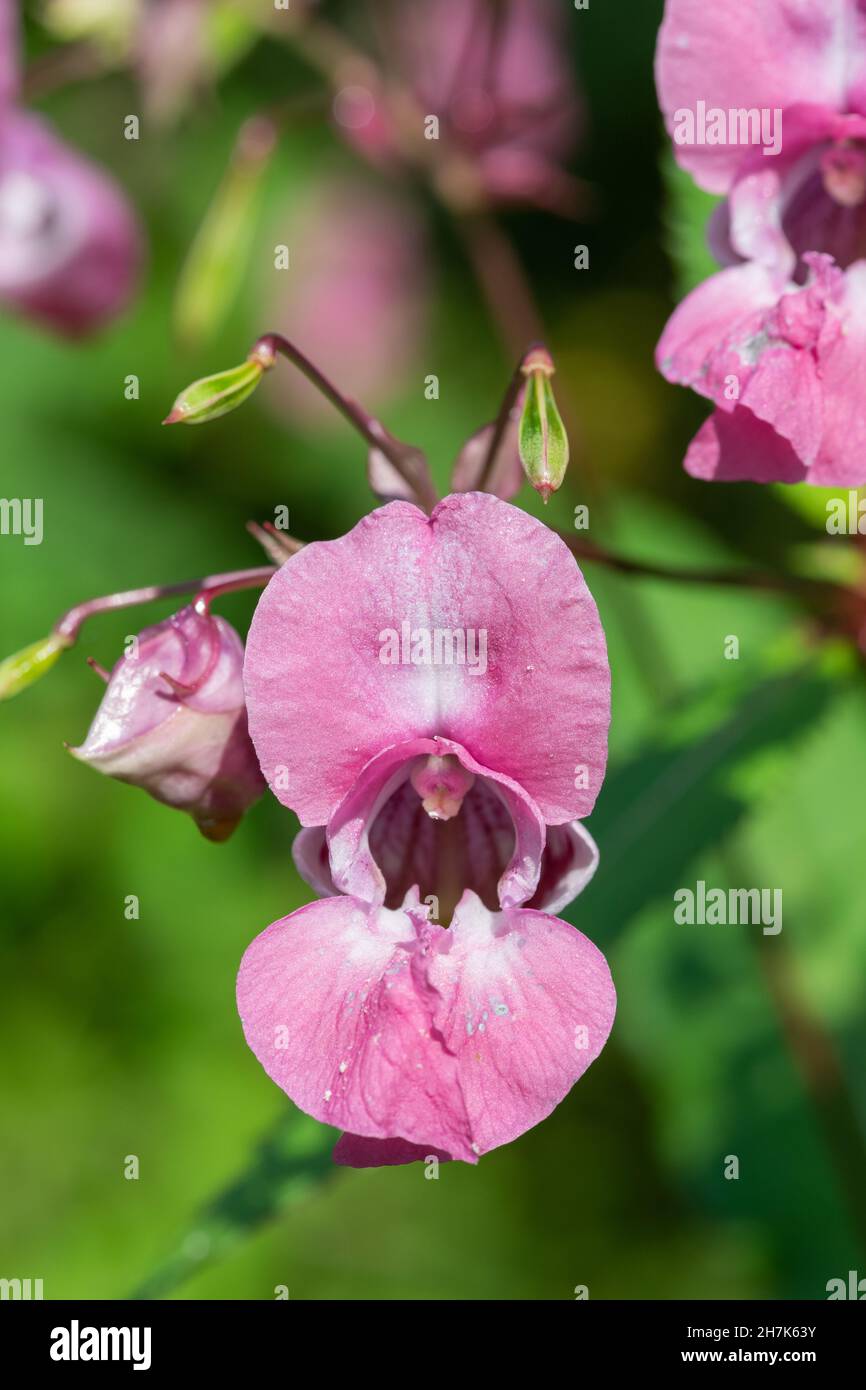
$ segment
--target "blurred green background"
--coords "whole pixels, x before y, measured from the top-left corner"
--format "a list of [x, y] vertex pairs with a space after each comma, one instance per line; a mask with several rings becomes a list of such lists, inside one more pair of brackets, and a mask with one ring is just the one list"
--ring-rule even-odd
[[[769, 594], [634, 578], [586, 565], [609, 640], [614, 696], [610, 774], [590, 824], [603, 856], [597, 878], [567, 915], [608, 954], [620, 1001], [608, 1048], [549, 1121], [472, 1168], [454, 1163], [428, 1182], [421, 1166], [360, 1172], [330, 1168], [328, 1134], [295, 1112], [245, 1047], [233, 999], [236, 964], [253, 935], [310, 898], [289, 857], [296, 821], [268, 797], [220, 847], [201, 840], [190, 820], [73, 762], [62, 745], [81, 742], [101, 693], [84, 656], [112, 664], [124, 636], [169, 611], [168, 605], [97, 619], [49, 678], [0, 710], [3, 786], [0, 969], [0, 1276], [43, 1278], [46, 1298], [116, 1298], [141, 1290], [192, 1299], [272, 1298], [279, 1284], [299, 1299], [570, 1299], [579, 1284], [594, 1298], [824, 1298], [827, 1280], [866, 1267], [864, 1140], [866, 897], [863, 872], [866, 704], [862, 674], [849, 652], [818, 648], [796, 603]], [[269, 102], [320, 90], [318, 79], [282, 41], [253, 42], [212, 94], [168, 129], [147, 129], [132, 149], [122, 138], [123, 115], [139, 109], [137, 86], [123, 71], [64, 85], [40, 102], [64, 136], [115, 171], [149, 227], [150, 263], [135, 308], [96, 343], [70, 346], [6, 315], [0, 320], [2, 495], [45, 498], [45, 543], [0, 540], [3, 654], [37, 638], [70, 604], [94, 594], [262, 563], [243, 523], [289, 505], [292, 533], [308, 540], [342, 534], [370, 507], [361, 444], [340, 422], [304, 426], [260, 393], [238, 413], [199, 430], [162, 430], [159, 422], [183, 384], [241, 359], [260, 331], [293, 327], [279, 312], [272, 248], [321, 179], [346, 171], [375, 182], [319, 116], [291, 122], [265, 182], [243, 279], [216, 335], [195, 349], [178, 346], [171, 325], [179, 274], [244, 118]], [[702, 407], [655, 375], [651, 352], [688, 265], [673, 266], [652, 58], [661, 0], [620, 0], [571, 16], [575, 67], [587, 97], [588, 129], [574, 167], [596, 187], [597, 215], [583, 226], [531, 211], [503, 217], [542, 307], [563, 400], [580, 427], [574, 465], [544, 519], [567, 530], [576, 503], [591, 501], [590, 537], [628, 555], [672, 565], [784, 564], [821, 534], [782, 490], [700, 484], [680, 469]], [[511, 368], [449, 219], [418, 189], [433, 303], [414, 375], [384, 412], [391, 430], [428, 448], [440, 486], [464, 437], [493, 415]], [[755, 927], [675, 926], [672, 893], [702, 878], [710, 884], [783, 889], [784, 931], [771, 938]], [[220, 609], [243, 629], [255, 599], [240, 594]], [[573, 247], [590, 245], [590, 271], [573, 270]], [[425, 400], [424, 375], [440, 375], [440, 400]], [[140, 921], [124, 919], [126, 895], [140, 896]], [[139, 375], [140, 399], [123, 398], [127, 374]], [[123, 1178], [128, 1154], [140, 1158], [140, 1180]], [[739, 1156], [740, 1179], [725, 1180], [726, 1156]], [[739, 661], [723, 658], [730, 634], [739, 637]], [[50, 41], [32, 24], [31, 54]]]

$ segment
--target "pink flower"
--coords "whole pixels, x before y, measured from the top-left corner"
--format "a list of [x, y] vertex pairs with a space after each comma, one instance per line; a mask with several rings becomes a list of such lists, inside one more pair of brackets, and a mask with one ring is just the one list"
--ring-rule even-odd
[[[844, 268], [866, 253], [866, 9], [861, 0], [836, 0], [821, 5], [808, 0], [667, 0], [658, 46], [656, 68], [659, 96], [678, 161], [706, 191], [728, 195], [713, 227], [713, 246], [723, 263], [756, 258], [799, 280], [806, 274], [802, 259], [809, 251], [827, 252]], [[701, 102], [705, 113], [721, 112], [727, 125], [712, 133], [726, 137], [719, 143], [679, 143], [688, 134], [681, 113], [697, 114]], [[764, 114], [770, 138], [742, 144], [741, 121], [750, 112]], [[765, 156], [763, 145], [779, 144], [779, 152]]]
[[700, 479], [797, 482], [805, 480], [817, 485], [855, 487], [866, 482], [866, 420], [862, 407], [862, 364], [866, 347], [866, 262], [858, 262], [843, 273], [828, 256], [805, 255], [810, 280], [804, 287], [784, 280], [757, 263], [725, 270], [695, 289], [674, 312], [657, 347], [657, 365], [667, 380], [691, 387], [713, 402], [716, 410], [691, 443], [684, 463], [687, 471]]
[[233, 627], [200, 604], [188, 606], [170, 618], [141, 632], [131, 652], [117, 662], [84, 744], [69, 751], [96, 770], [145, 789], [159, 801], [190, 813], [206, 839], [225, 840], [232, 832], [246, 809], [258, 799], [265, 787], [248, 733], [242, 683], [243, 643]]
[[487, 197], [496, 202], [530, 202], [560, 210], [574, 198], [574, 189], [561, 167], [572, 153], [583, 124], [582, 102], [576, 87], [568, 47], [569, 31], [557, 0], [510, 0], [507, 6], [485, 0], [406, 0], [392, 12], [384, 32], [386, 57], [391, 64], [380, 91], [349, 87], [339, 95], [335, 113], [347, 139], [368, 157], [385, 166], [417, 147], [417, 132], [406, 142], [406, 112], [396, 87], [404, 83], [422, 116], [438, 117], [441, 139], [465, 161], [463, 174], [454, 169], [455, 189], [464, 177], [477, 180]]
[[59, 139], [45, 121], [15, 106], [18, 86], [17, 31], [9, 4], [0, 4], [0, 302], [65, 334], [78, 335], [91, 331], [122, 310], [133, 290], [141, 257], [141, 239], [136, 219], [120, 189], [106, 173]]
[[245, 677], [251, 734], [271, 788], [303, 821], [295, 858], [323, 899], [272, 925], [247, 948], [238, 977], [238, 1001], [247, 1041], [270, 1076], [310, 1115], [347, 1131], [334, 1157], [352, 1165], [404, 1162], [431, 1154], [474, 1162], [478, 1155], [513, 1139], [549, 1114], [602, 1049], [612, 1024], [616, 999], [606, 962], [592, 943], [554, 916], [592, 875], [598, 852], [578, 820], [590, 812], [603, 777], [609, 712], [609, 675], [604, 640], [594, 603], [566, 546], [540, 523], [488, 494], [447, 497], [429, 517], [407, 502], [382, 506], [339, 541], [308, 545], [277, 572], [258, 604], [248, 640]]

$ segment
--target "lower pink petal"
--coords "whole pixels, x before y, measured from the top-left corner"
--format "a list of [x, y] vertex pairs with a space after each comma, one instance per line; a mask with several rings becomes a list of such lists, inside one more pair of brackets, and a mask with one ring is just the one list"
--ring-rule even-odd
[[605, 1046], [612, 1025], [617, 1001], [607, 962], [599, 950], [575, 928], [554, 917], [524, 908], [491, 914], [471, 892], [460, 903], [450, 930], [436, 941], [426, 976], [438, 997], [433, 1026], [457, 1061], [459, 1082], [470, 1123], [474, 1150], [480, 1154], [514, 1139], [550, 1114]]
[[433, 1036], [425, 989], [418, 989], [418, 969], [430, 939], [445, 932], [405, 913], [366, 907], [350, 897], [320, 900], [275, 923], [254, 940], [243, 957], [238, 978], [238, 1006], [247, 1042], [269, 1075], [301, 1109], [321, 1121], [362, 1136], [385, 1139], [398, 1136], [412, 1143], [430, 1144], [469, 1162], [476, 1161], [453, 1058]]

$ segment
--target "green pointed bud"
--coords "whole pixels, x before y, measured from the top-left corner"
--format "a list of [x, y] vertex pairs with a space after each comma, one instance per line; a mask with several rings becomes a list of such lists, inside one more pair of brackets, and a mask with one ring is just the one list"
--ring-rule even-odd
[[519, 449], [521, 461], [527, 478], [546, 503], [551, 493], [559, 489], [564, 478], [569, 459], [569, 448], [567, 434], [553, 395], [551, 380], [555, 370], [551, 357], [544, 347], [539, 346], [529, 351], [520, 367], [526, 381], [523, 408], [519, 426]]
[[71, 640], [55, 632], [0, 662], [0, 701], [10, 698], [47, 673], [55, 663], [63, 650], [71, 645]]
[[238, 408], [257, 387], [265, 370], [273, 365], [273, 355], [255, 350], [242, 365], [196, 381], [181, 392], [163, 423], [203, 424]]

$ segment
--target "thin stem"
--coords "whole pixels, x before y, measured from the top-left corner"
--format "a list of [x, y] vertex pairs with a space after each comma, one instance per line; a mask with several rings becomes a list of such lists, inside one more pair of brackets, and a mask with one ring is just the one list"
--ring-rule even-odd
[[487, 487], [513, 410], [526, 379], [523, 368], [528, 352], [524, 352], [517, 365], [506, 389], [496, 420], [477, 486], [477, 490], [484, 491]]
[[95, 614], [148, 603], [167, 597], [195, 592], [209, 600], [219, 594], [266, 585], [276, 571], [273, 565], [194, 579], [173, 584], [140, 588], [99, 597], [82, 603], [65, 612], [54, 626], [53, 632], [64, 638], [70, 646], [76, 639], [85, 621]]
[[342, 395], [315, 365], [293, 344], [279, 333], [267, 333], [257, 341], [250, 354], [251, 358], [257, 357], [268, 367], [278, 352], [300, 370], [307, 378], [362, 436], [370, 447], [382, 453], [409, 487], [421, 506], [430, 512], [440, 500], [425, 460], [421, 452], [394, 439], [376, 418], [368, 413], [356, 402]]

